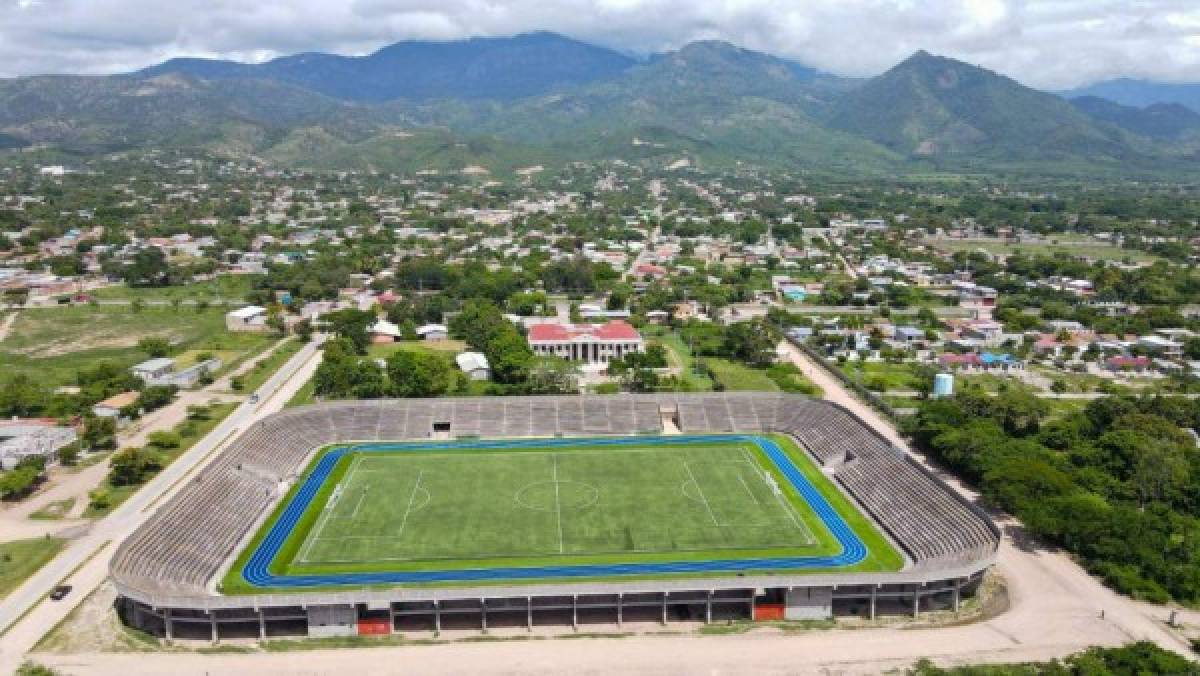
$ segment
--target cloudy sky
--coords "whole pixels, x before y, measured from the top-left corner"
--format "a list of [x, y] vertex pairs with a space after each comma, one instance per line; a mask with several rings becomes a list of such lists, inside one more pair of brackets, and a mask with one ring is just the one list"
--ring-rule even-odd
[[136, 0], [0, 0], [0, 75], [125, 72], [176, 56], [203, 56], [255, 61], [306, 50], [360, 55], [397, 40], [509, 35], [529, 30], [553, 30], [581, 39], [640, 54], [674, 48], [694, 39], [716, 38], [797, 60], [842, 75], [871, 75], [882, 71], [919, 48], [989, 67], [1035, 87], [1062, 88], [1117, 76], [1200, 82], [1200, 0]]

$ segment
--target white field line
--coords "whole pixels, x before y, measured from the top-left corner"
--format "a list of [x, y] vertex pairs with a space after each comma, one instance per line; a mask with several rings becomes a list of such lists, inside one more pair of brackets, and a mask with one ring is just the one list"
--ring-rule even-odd
[[739, 481], [756, 506], [761, 505], [753, 493], [740, 472], [738, 472], [737, 477]]
[[699, 483], [693, 473], [688, 462], [684, 461], [685, 468], [702, 501], [706, 508], [713, 522], [714, 526], [720, 527], [721, 525], [715, 515]]
[[553, 466], [553, 479], [555, 490], [555, 508], [557, 520], [557, 524], [559, 544], [559, 552], [561, 555], [564, 551], [564, 542], [562, 524], [560, 498], [560, 491], [558, 479], [557, 464], [557, 454], [552, 454]]
[[[807, 544], [814, 544], [816, 540], [815, 536], [807, 526], [800, 520], [789, 500], [785, 499], [782, 490], [774, 493], [782, 508], [798, 531], [802, 533]], [[747, 448], [743, 446], [742, 450], [747, 462], [751, 464], [752, 468], [758, 472], [764, 483], [770, 487], [766, 477], [769, 477], [769, 471], [759, 465]]]
[[407, 520], [411, 512], [418, 489], [419, 489], [424, 470], [420, 470], [411, 493], [410, 498], [401, 522], [400, 529], [394, 537], [398, 539], [401, 538], [406, 527]]
[[360, 493], [360, 497], [355, 506], [349, 518], [352, 520], [356, 518], [362, 505], [365, 500], [367, 493], [367, 488], [369, 484], [364, 485]]
[[316, 525], [309, 534], [301, 550], [299, 560], [303, 563], [308, 562], [308, 557], [314, 544], [321, 539], [321, 533], [329, 520], [339, 500], [343, 488], [351, 483], [356, 469], [363, 458], [359, 456], [354, 459], [349, 470], [344, 478], [334, 489], [329, 500], [324, 507]]

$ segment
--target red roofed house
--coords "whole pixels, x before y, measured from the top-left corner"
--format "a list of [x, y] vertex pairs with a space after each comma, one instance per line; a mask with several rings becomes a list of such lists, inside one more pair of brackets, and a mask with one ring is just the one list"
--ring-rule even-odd
[[582, 324], [578, 325], [551, 323], [534, 324], [529, 327], [528, 340], [531, 349], [539, 356], [557, 356], [568, 360], [595, 363], [606, 363], [613, 358], [620, 358], [631, 352], [643, 352], [644, 342], [636, 329], [625, 321], [614, 320], [601, 325]]
[[654, 279], [663, 279], [667, 274], [667, 270], [659, 265], [643, 263], [636, 266], [634, 271], [635, 275], [642, 277], [650, 276]]
[[1108, 369], [1115, 372], [1126, 371], [1131, 371], [1140, 373], [1149, 369], [1152, 363], [1150, 357], [1140, 356], [1114, 356], [1107, 359], [1105, 363]]

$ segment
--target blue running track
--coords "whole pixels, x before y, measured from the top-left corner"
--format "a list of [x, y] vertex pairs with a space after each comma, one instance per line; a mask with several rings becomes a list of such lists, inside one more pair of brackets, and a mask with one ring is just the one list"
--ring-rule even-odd
[[[773, 440], [758, 435], [703, 435], [699, 436], [533, 439], [494, 441], [468, 441], [425, 443], [376, 443], [339, 447], [325, 454], [280, 515], [241, 571], [242, 578], [253, 586], [265, 588], [293, 588], [415, 583], [524, 581], [537, 579], [675, 574], [729, 573], [770, 570], [796, 570], [843, 567], [858, 563], [867, 557], [867, 547]], [[797, 491], [810, 505], [841, 546], [841, 553], [829, 556], [752, 558], [665, 562], [532, 566], [394, 572], [370, 572], [297, 575], [275, 575], [269, 571], [269, 566], [339, 460], [348, 453], [383, 453], [437, 451], [460, 449], [552, 448], [556, 447], [687, 444], [706, 441], [754, 443], [763, 451]]]

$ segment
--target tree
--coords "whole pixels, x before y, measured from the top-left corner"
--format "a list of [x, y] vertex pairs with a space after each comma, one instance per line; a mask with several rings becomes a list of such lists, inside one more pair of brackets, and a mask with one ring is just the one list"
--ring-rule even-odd
[[121, 276], [130, 287], [164, 286], [170, 283], [170, 268], [165, 255], [162, 250], [156, 247], [148, 247], [139, 250], [135, 253], [129, 263], [121, 271]]
[[626, 370], [622, 376], [621, 381], [624, 388], [631, 392], [637, 393], [646, 392], [654, 392], [660, 385], [660, 378], [656, 372], [648, 368], [641, 367], [637, 367]]
[[150, 433], [147, 438], [149, 446], [162, 450], [174, 449], [179, 447], [182, 441], [180, 435], [173, 431], [161, 430]]
[[508, 328], [489, 341], [484, 351], [490, 365], [494, 379], [501, 383], [517, 383], [525, 380], [530, 366], [533, 360], [533, 354], [526, 340], [509, 323]]
[[80, 447], [79, 442], [73, 442], [60, 447], [56, 452], [56, 457], [59, 463], [65, 466], [74, 466], [78, 461], [80, 454]]
[[368, 330], [376, 321], [375, 314], [353, 308], [347, 308], [323, 315], [322, 319], [327, 325], [332, 333], [339, 337], [349, 340], [353, 347], [356, 354], [365, 354], [370, 341]]
[[465, 303], [460, 313], [451, 319], [449, 328], [455, 337], [462, 339], [475, 349], [486, 352], [488, 342], [507, 325], [511, 325], [497, 306], [489, 301], [472, 299]]
[[155, 453], [136, 447], [131, 447], [114, 454], [110, 460], [110, 471], [108, 477], [108, 482], [115, 487], [141, 484], [150, 476], [162, 468], [161, 458]]
[[150, 386], [143, 389], [138, 397], [135, 407], [144, 412], [148, 412], [156, 410], [170, 403], [174, 398], [178, 390], [177, 386], [170, 385], [168, 386]]
[[145, 352], [150, 358], [158, 358], [167, 356], [171, 350], [171, 345], [166, 339], [159, 337], [147, 336], [139, 340], [137, 346], [140, 351]]
[[81, 439], [84, 446], [90, 450], [103, 449], [112, 449], [116, 447], [116, 421], [111, 417], [101, 417], [90, 415], [84, 418], [84, 427]]
[[994, 417], [999, 421], [1010, 434], [1025, 435], [1035, 433], [1041, 420], [1048, 412], [1048, 405], [1027, 388], [1019, 387], [1010, 387], [996, 395], [992, 407]]
[[529, 394], [576, 394], [579, 390], [579, 379], [580, 371], [578, 366], [566, 360], [555, 357], [543, 357], [534, 359], [529, 365], [525, 391]]
[[722, 347], [724, 354], [752, 365], [762, 367], [769, 366], [776, 358], [777, 337], [773, 328], [762, 319], [735, 323], [726, 328]]
[[287, 331], [287, 326], [283, 315], [282, 310], [278, 304], [272, 304], [269, 309], [266, 320], [266, 326], [280, 336], [286, 335]]
[[293, 329], [300, 341], [306, 343], [311, 341], [313, 330], [312, 322], [308, 319], [303, 319], [295, 324]]
[[13, 374], [0, 384], [0, 416], [7, 417], [31, 417], [41, 414], [49, 404], [51, 395], [50, 390], [26, 373]]
[[438, 355], [428, 354], [413, 351], [401, 350], [390, 356], [387, 361], [387, 371], [390, 382], [390, 393], [400, 397], [436, 397], [447, 393], [455, 383], [455, 371], [447, 360]]
[[42, 471], [35, 466], [30, 465], [24, 466], [19, 465], [13, 469], [0, 474], [0, 499], [9, 500], [25, 495], [34, 487], [42, 475]]

